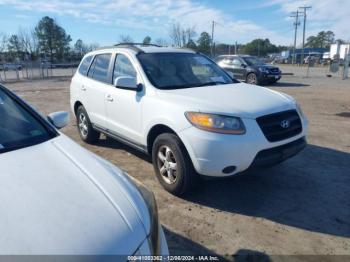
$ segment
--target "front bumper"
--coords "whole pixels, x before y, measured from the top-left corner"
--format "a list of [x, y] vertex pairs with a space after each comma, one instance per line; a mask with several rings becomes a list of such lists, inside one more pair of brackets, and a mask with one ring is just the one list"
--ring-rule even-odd
[[280, 163], [281, 162], [296, 155], [297, 154], [306, 147], [307, 143], [305, 137], [303, 137], [287, 144], [272, 148], [263, 150], [258, 153], [254, 159], [254, 160], [251, 165], [250, 168], [258, 167], [269, 166]]
[[[133, 257], [136, 260], [140, 261], [141, 256], [149, 256], [156, 255], [154, 254], [152, 254], [151, 248], [149, 242], [150, 241], [146, 238], [142, 244], [141, 244], [137, 250], [133, 255]], [[168, 246], [167, 243], [164, 232], [161, 226], [160, 227], [159, 234], [160, 250], [160, 254], [156, 254], [157, 255], [162, 256], [168, 256], [169, 254]]]
[[277, 81], [281, 79], [281, 74], [273, 74], [265, 73], [261, 73], [260, 76], [259, 80], [262, 82], [267, 81]]
[[[265, 162], [261, 160], [261, 154], [264, 158], [266, 150], [270, 150], [278, 155], [271, 164], [281, 161], [301, 151], [297, 150], [290, 156], [288, 150], [281, 147], [307, 136], [308, 123], [306, 119], [301, 119], [302, 123], [302, 132], [297, 135], [290, 138], [275, 142], [269, 142], [264, 135], [255, 119], [243, 119], [247, 132], [243, 135], [218, 134], [204, 131], [194, 127], [187, 128], [179, 133], [180, 138], [183, 142], [191, 158], [193, 164], [197, 172], [202, 175], [222, 177], [229, 176], [242, 172], [251, 166]], [[227, 173], [223, 172], [224, 168], [233, 166], [236, 168], [231, 172]], [[267, 160], [265, 164], [270, 164]]]

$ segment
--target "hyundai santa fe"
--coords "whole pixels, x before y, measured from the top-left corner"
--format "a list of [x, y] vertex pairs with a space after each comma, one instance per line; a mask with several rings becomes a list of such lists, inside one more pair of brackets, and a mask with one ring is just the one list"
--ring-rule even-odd
[[180, 195], [188, 191], [195, 182], [198, 175], [221, 177], [235, 175], [249, 168], [276, 164], [298, 153], [306, 146], [307, 121], [298, 103], [290, 96], [258, 86], [241, 83], [233, 78], [210, 59], [203, 55], [190, 50], [174, 48], [125, 44], [100, 49], [87, 54], [83, 59], [71, 82], [70, 95], [72, 110], [75, 114], [80, 138], [89, 143], [94, 143], [102, 133], [125, 143], [152, 156], [154, 168], [158, 179], [165, 189], [174, 194]]
[[117, 259], [126, 261], [128, 255], [168, 255], [168, 249], [162, 228], [158, 220], [157, 207], [153, 194], [139, 182], [133, 179], [112, 164], [89, 152], [58, 131], [57, 128], [63, 128], [70, 120], [67, 112], [51, 113], [46, 120], [18, 97], [0, 85], [0, 165], [1, 169], [0, 212], [0, 255], [92, 255], [96, 256], [115, 255]]

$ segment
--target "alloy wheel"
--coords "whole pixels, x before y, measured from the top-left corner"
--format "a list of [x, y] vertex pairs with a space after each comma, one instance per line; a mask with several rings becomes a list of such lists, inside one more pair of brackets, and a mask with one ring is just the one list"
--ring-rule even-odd
[[167, 184], [173, 184], [176, 182], [177, 178], [177, 164], [175, 156], [170, 147], [164, 145], [159, 148], [157, 156], [157, 165], [162, 178]]
[[80, 132], [81, 134], [84, 138], [87, 137], [88, 133], [88, 125], [86, 117], [82, 112], [79, 116], [79, 124], [78, 122]]

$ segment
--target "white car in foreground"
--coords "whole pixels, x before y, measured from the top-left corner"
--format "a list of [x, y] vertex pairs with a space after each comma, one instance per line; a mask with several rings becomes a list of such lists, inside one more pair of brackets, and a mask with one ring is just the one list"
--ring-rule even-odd
[[85, 55], [71, 83], [71, 107], [76, 116], [78, 129], [82, 139], [90, 143], [97, 141], [101, 132], [152, 155], [156, 175], [163, 186], [169, 191], [175, 194], [181, 194], [188, 191], [197, 174], [220, 177], [235, 175], [253, 166], [270, 165], [278, 163], [298, 153], [306, 145], [307, 121], [296, 101], [290, 96], [258, 86], [241, 83], [231, 77], [215, 63], [205, 56], [190, 50], [149, 46], [138, 46], [129, 44], [100, 49]]
[[128, 255], [168, 255], [168, 250], [163, 231], [158, 221], [157, 208], [153, 194], [115, 166], [82, 148], [57, 130], [68, 123], [68, 113], [62, 112], [50, 114], [47, 121], [10, 91], [0, 85], [0, 173], [1, 179], [0, 202], [0, 255], [112, 255], [125, 256], [126, 261]]

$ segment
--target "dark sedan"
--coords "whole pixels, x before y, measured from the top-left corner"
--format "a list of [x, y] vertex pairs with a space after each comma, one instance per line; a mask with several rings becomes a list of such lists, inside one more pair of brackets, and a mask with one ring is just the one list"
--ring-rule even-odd
[[277, 82], [281, 77], [281, 72], [278, 67], [266, 64], [256, 57], [247, 55], [225, 55], [217, 57], [216, 61], [218, 65], [227, 71], [232, 73], [235, 78], [239, 80], [245, 81], [250, 84], [262, 84], [266, 83], [271, 84]]

